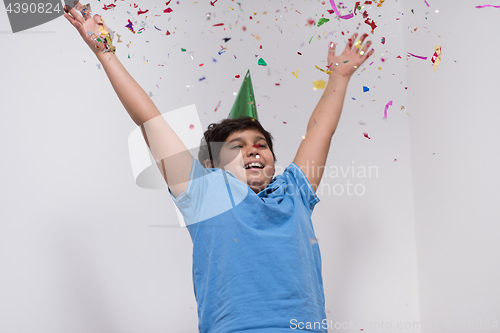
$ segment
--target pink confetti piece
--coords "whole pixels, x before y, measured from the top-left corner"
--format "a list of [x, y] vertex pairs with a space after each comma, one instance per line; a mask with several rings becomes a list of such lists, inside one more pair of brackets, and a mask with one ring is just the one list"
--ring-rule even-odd
[[424, 0], [424, 1], [429, 8], [430, 6], [426, 0]]
[[353, 13], [343, 16], [341, 16], [341, 15], [337, 8], [334, 0], [330, 0], [331, 5], [334, 11], [340, 18], [345, 19], [349, 19], [353, 17], [354, 16]]
[[476, 6], [476, 8], [482, 8], [489, 7], [500, 8], [500, 6], [489, 5], [488, 3], [488, 5]]
[[414, 57], [419, 58], [425, 60], [428, 58], [426, 57], [418, 56], [408, 52], [407, 53]]
[[387, 111], [390, 105], [393, 105], [393, 101], [391, 101], [387, 103], [385, 107], [384, 114], [384, 118], [382, 119], [387, 119]]
[[214, 111], [215, 113], [219, 107], [221, 103], [221, 102], [220, 100], [217, 106]]

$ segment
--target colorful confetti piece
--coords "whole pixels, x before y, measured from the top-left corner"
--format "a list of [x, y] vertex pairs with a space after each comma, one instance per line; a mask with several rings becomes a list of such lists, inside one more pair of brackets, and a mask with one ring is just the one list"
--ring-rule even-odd
[[292, 72], [293, 75], [297, 78], [298, 78], [298, 75], [300, 70], [299, 68], [296, 72]]
[[419, 56], [415, 55], [411, 53], [407, 52], [408, 54], [414, 57], [425, 60], [427, 59], [427, 57]]
[[363, 92], [365, 92], [369, 91], [369, 87], [365, 86], [363, 86]]
[[313, 81], [313, 86], [314, 84], [313, 88], [314, 90], [323, 89], [326, 87], [326, 82], [323, 80], [315, 80], [317, 81]]
[[318, 25], [317, 26], [319, 27], [324, 24], [330, 21], [329, 19], [325, 18], [320, 18], [318, 22]]
[[489, 7], [500, 8], [500, 6], [496, 6], [487, 4], [487, 5], [476, 6], [476, 8], [482, 8]]
[[317, 66], [315, 66], [316, 68], [323, 72], [327, 73], [329, 75], [333, 72], [331, 71], [326, 71]]
[[365, 137], [369, 139], [371, 139], [368, 135], [368, 133], [363, 133], [364, 137]]
[[393, 105], [393, 101], [390, 101], [386, 104], [384, 112], [384, 118], [382, 119], [387, 119], [387, 111], [390, 105]]
[[354, 16], [353, 13], [343, 16], [341, 16], [340, 12], [338, 10], [334, 0], [330, 0], [330, 1], [332, 8], [337, 15], [339, 17], [343, 19], [349, 19], [353, 17]]
[[434, 54], [431, 60], [433, 62], [434, 66], [434, 72], [436, 72], [438, 66], [441, 60], [441, 47], [437, 44], [436, 43], [435, 50]]
[[259, 58], [258, 63], [258, 65], [265, 66], [267, 66], [267, 63], [261, 58]]

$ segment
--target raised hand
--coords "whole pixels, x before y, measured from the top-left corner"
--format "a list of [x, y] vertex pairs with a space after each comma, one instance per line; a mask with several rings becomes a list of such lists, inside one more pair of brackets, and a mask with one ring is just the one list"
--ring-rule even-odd
[[329, 47], [328, 58], [327, 60], [328, 64], [328, 70], [331, 71], [331, 76], [340, 76], [350, 78], [355, 71], [365, 62], [368, 57], [372, 55], [374, 51], [373, 49], [368, 52], [368, 49], [371, 45], [371, 41], [367, 41], [363, 46], [363, 42], [369, 34], [363, 34], [354, 46], [353, 44], [359, 34], [355, 33], [349, 40], [343, 52], [339, 56], [335, 55], [335, 43], [331, 42]]
[[[109, 28], [104, 23], [100, 16], [96, 14], [92, 17], [91, 9], [89, 4], [84, 6], [80, 3], [75, 1], [75, 8], [70, 8], [67, 4], [64, 8], [66, 13], [64, 16], [77, 30], [87, 44], [95, 54], [108, 50], [109, 51], [114, 51], [114, 47], [106, 42], [106, 36], [109, 35]], [[108, 39], [109, 43], [112, 39]]]

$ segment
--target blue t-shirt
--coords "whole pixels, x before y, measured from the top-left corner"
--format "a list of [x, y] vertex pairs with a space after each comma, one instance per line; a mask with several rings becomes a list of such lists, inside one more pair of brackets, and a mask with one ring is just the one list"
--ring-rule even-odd
[[[246, 184], [237, 179], [231, 172], [218, 168], [204, 168], [194, 156], [187, 189], [176, 198], [168, 191], [183, 216], [193, 243], [193, 280], [195, 297], [198, 304], [199, 333], [232, 333], [239, 332], [250, 333], [307, 332], [327, 332], [324, 294], [321, 267], [321, 258], [311, 219], [313, 208], [320, 201], [302, 170], [293, 162], [263, 190], [257, 194]], [[314, 329], [305, 329], [306, 325]]]

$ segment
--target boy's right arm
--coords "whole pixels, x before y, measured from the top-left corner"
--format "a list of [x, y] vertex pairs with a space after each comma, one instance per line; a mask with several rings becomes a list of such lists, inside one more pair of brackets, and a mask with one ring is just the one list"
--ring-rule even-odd
[[97, 15], [85, 19], [73, 8], [64, 15], [75, 27], [101, 63], [118, 97], [134, 122], [141, 127], [142, 133], [160, 171], [175, 198], [186, 190], [188, 183], [193, 160], [192, 156], [178, 136], [167, 123], [148, 95], [132, 77], [124, 67], [113, 52], [104, 52], [96, 46], [97, 42], [90, 40], [86, 31], [93, 31], [97, 36], [99, 32], [98, 23], [102, 24], [101, 18]]

